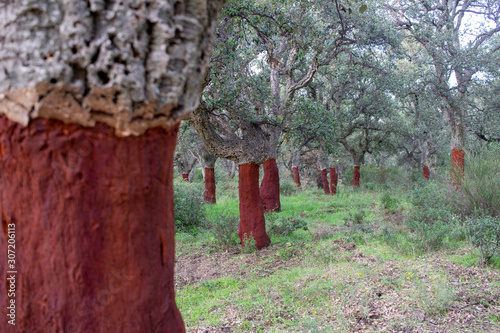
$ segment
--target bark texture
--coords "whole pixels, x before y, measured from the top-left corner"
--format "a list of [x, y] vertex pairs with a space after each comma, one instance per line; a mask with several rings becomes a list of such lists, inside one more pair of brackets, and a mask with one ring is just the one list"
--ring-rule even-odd
[[216, 192], [215, 173], [215, 169], [213, 168], [205, 167], [205, 175], [204, 180], [205, 186], [204, 197], [204, 201], [208, 203], [215, 204], [216, 202]]
[[[176, 127], [167, 132], [160, 128], [147, 130], [141, 137], [116, 138], [113, 129], [103, 124], [98, 124], [93, 128], [69, 125], [54, 120], [36, 119], [27, 128], [0, 115], [0, 197], [3, 232], [0, 236], [0, 248], [7, 254], [6, 226], [14, 222], [16, 231], [16, 327], [2, 320], [0, 332], [184, 332], [184, 325], [175, 303], [174, 278], [174, 226], [172, 180], [173, 176], [173, 161], [177, 132]], [[11, 269], [5, 260], [0, 260], [0, 275], [5, 276]], [[8, 304], [6, 293], [0, 292], [0, 304]]]
[[255, 241], [255, 246], [259, 250], [270, 245], [270, 239], [266, 232], [264, 213], [264, 207], [261, 200], [259, 190], [259, 165], [251, 163], [239, 165], [239, 200], [240, 222], [238, 230], [238, 235], [244, 247], [246, 239], [252, 237]]
[[328, 180], [328, 176], [326, 168], [321, 170], [321, 177], [324, 193], [325, 194], [327, 195], [331, 193], [330, 192]]
[[263, 164], [264, 176], [261, 184], [260, 191], [260, 196], [262, 200], [264, 206], [265, 212], [281, 212], [280, 195], [279, 170], [277, 166], [276, 159], [272, 158], [267, 160]]
[[424, 179], [429, 179], [430, 177], [430, 171], [428, 166], [426, 165], [425, 165], [421, 168], [423, 168], [423, 175]]
[[36, 1], [14, 1], [0, 6], [0, 40], [2, 44], [0, 51], [0, 114], [4, 114], [10, 119], [26, 126], [30, 120], [41, 117], [61, 120], [66, 123], [75, 123], [85, 126], [93, 126], [98, 122], [102, 122], [114, 128], [119, 136], [138, 135], [153, 127], [169, 128], [197, 107], [203, 80], [210, 57], [214, 26], [223, 1], [191, 0], [182, 1], [166, 0], [139, 1], [133, 0], [112, 1], [86, 0], [64, 1], [40, 0]]
[[338, 174], [335, 167], [330, 167], [330, 194], [335, 195], [337, 192], [338, 178]]
[[354, 167], [353, 178], [353, 187], [359, 187], [360, 185], [360, 167], [359, 165], [355, 165]]
[[189, 182], [189, 174], [187, 173], [183, 173], [181, 174], [184, 181]]
[[300, 175], [299, 170], [297, 166], [293, 166], [292, 168], [293, 176], [294, 183], [299, 187], [301, 186], [300, 177]]

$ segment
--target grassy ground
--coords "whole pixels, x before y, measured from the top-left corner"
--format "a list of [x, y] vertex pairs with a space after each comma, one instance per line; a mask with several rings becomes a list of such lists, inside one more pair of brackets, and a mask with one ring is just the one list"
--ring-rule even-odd
[[[241, 253], [239, 245], [220, 246], [211, 232], [201, 231], [196, 235], [179, 232], [176, 239], [177, 249], [176, 279], [177, 301], [189, 332], [466, 332], [500, 332], [500, 278], [498, 268], [482, 265], [479, 253], [464, 240], [437, 252], [424, 253], [412, 250], [410, 242], [385, 242], [387, 230], [400, 230], [410, 207], [403, 193], [395, 195], [398, 204], [389, 211], [384, 210], [381, 203], [381, 193], [376, 190], [355, 191], [341, 187], [338, 196], [326, 196], [319, 191], [309, 190], [282, 197], [283, 212], [269, 219], [297, 219], [307, 222], [309, 230], [296, 230], [291, 235], [271, 234], [272, 246], [255, 253]], [[238, 202], [230, 192], [236, 189], [225, 189], [215, 206], [206, 206], [208, 214], [237, 214]]]

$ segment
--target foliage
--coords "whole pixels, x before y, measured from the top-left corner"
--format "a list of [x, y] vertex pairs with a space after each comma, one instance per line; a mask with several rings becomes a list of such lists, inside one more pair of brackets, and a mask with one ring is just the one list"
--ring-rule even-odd
[[176, 179], [174, 182], [174, 205], [175, 225], [177, 230], [187, 231], [189, 232], [196, 233], [198, 228], [205, 222], [205, 214], [203, 198], [203, 193], [204, 189], [201, 184], [191, 183]]
[[399, 201], [396, 197], [392, 196], [389, 192], [385, 192], [382, 196], [381, 199], [381, 203], [383, 208], [388, 211], [393, 211], [398, 207]]
[[227, 248], [235, 244], [239, 243], [239, 239], [237, 233], [239, 221], [238, 215], [227, 211], [222, 212], [215, 210], [207, 212], [206, 228], [211, 232], [214, 237], [214, 241], [217, 245], [221, 245]]
[[481, 214], [476, 216], [471, 216], [466, 219], [465, 223], [467, 227], [472, 244], [480, 250], [482, 256], [486, 263], [490, 263], [494, 255], [500, 252], [500, 218], [488, 216], [488, 215]]
[[266, 215], [266, 229], [270, 235], [287, 236], [291, 234], [297, 230], [309, 230], [307, 223], [303, 218], [297, 217], [284, 216], [279, 213], [270, 213]]
[[418, 248], [423, 251], [428, 251], [437, 250], [441, 248], [448, 242], [463, 240], [464, 236], [464, 230], [457, 215], [453, 214], [452, 207], [450, 203], [450, 194], [449, 189], [439, 186], [433, 182], [429, 182], [423, 186], [416, 188], [413, 192], [410, 199], [412, 206], [408, 217], [405, 222], [406, 226], [413, 232], [414, 236], [413, 240]]
[[301, 189], [293, 182], [292, 182], [284, 180], [280, 180], [280, 194], [283, 195], [287, 196], [291, 196], [297, 193]]
[[462, 211], [462, 213], [469, 215], [476, 211], [480, 210], [491, 216], [500, 216], [500, 147], [489, 147], [478, 153], [466, 152], [466, 166], [464, 176], [459, 183], [460, 191], [456, 191], [455, 200], [456, 207]]

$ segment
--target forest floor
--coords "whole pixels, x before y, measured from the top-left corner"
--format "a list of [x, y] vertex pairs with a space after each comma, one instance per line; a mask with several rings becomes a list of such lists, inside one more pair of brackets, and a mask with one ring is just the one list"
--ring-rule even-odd
[[[231, 332], [500, 332], [500, 269], [483, 264], [477, 251], [464, 241], [436, 252], [412, 253], [387, 244], [380, 236], [384, 227], [391, 226], [393, 230], [402, 226], [409, 206], [405, 200], [400, 200], [400, 208], [388, 212], [381, 208], [380, 194], [369, 191], [346, 191], [336, 196], [326, 196], [319, 191], [299, 193], [282, 199], [283, 216], [298, 216], [308, 222], [309, 230], [298, 230], [289, 235], [271, 235], [272, 246], [257, 252], [242, 254], [239, 245], [218, 246], [207, 232], [195, 236], [179, 232], [177, 238], [176, 283], [177, 301], [189, 332], [198, 333]], [[214, 209], [237, 209], [237, 201], [231, 198], [222, 198]]]

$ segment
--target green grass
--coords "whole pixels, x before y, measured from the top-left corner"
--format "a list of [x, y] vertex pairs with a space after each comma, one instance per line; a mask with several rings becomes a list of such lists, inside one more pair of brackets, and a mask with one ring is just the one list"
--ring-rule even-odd
[[[238, 253], [238, 243], [230, 250], [216, 246], [210, 231], [202, 231], [195, 236], [179, 232], [176, 237], [177, 255], [182, 257], [184, 265], [192, 259], [192, 270], [218, 271], [213, 277], [195, 279], [176, 288], [178, 304], [189, 332], [202, 332], [204, 328], [231, 327], [231, 332], [351, 332], [357, 330], [371, 332], [420, 331], [494, 332], [500, 330], [499, 313], [500, 287], [498, 269], [495, 265], [483, 267], [480, 254], [465, 240], [438, 251], [424, 253], [412, 248], [412, 233], [406, 229], [403, 222], [411, 207], [409, 196], [404, 190], [390, 193], [398, 199], [389, 210], [382, 208], [381, 191], [369, 189], [356, 190], [340, 187], [338, 195], [326, 197], [320, 190], [302, 189], [290, 196], [281, 196], [282, 210], [280, 217], [299, 217], [308, 222], [309, 230], [297, 230], [289, 235], [271, 235], [272, 244], [269, 248], [250, 254]], [[207, 216], [223, 214], [238, 214], [237, 196], [234, 188], [217, 198], [217, 205], [205, 205]], [[474, 317], [467, 324], [463, 327], [463, 320]], [[474, 303], [487, 304], [479, 309]], [[362, 217], [355, 218], [362, 211]]]

